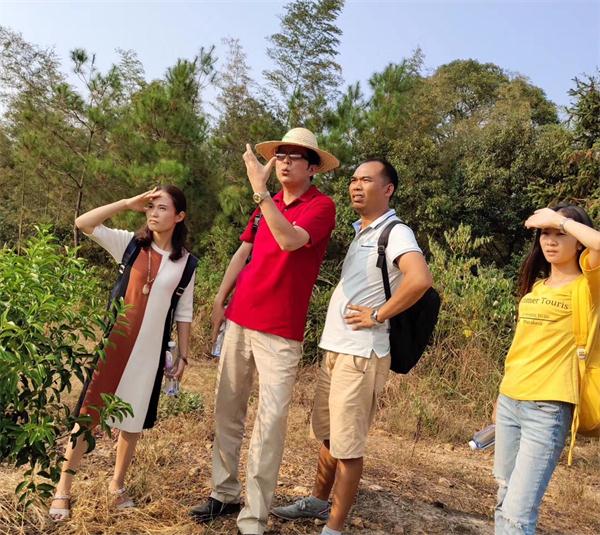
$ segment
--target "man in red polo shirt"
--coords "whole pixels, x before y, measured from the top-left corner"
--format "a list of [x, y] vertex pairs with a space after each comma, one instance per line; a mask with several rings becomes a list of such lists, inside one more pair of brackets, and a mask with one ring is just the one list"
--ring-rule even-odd
[[[242, 243], [231, 259], [216, 297], [212, 316], [214, 337], [226, 315], [227, 321], [219, 365], [215, 406], [215, 435], [213, 447], [212, 492], [207, 502], [192, 508], [191, 513], [197, 521], [206, 522], [222, 515], [239, 511], [241, 490], [238, 474], [239, 457], [248, 402], [255, 369], [259, 379], [259, 398], [256, 418], [248, 453], [245, 506], [237, 517], [240, 533], [261, 535], [265, 530], [283, 451], [288, 411], [301, 352], [309, 299], [335, 223], [335, 207], [333, 201], [310, 183], [314, 174], [334, 169], [340, 164], [333, 155], [319, 148], [314, 134], [303, 127], [290, 130], [280, 141], [271, 141], [258, 144], [255, 150], [267, 160], [267, 165], [260, 164], [248, 144], [244, 159], [257, 207], [240, 238]], [[282, 190], [271, 198], [266, 186], [273, 165]], [[225, 312], [224, 306], [229, 294], [236, 289]]]

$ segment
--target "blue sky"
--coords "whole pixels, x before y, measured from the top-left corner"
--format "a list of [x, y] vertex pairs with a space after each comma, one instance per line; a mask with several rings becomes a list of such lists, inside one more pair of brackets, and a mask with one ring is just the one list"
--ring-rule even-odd
[[[520, 73], [545, 90], [550, 99], [560, 105], [569, 104], [568, 90], [572, 85], [571, 79], [584, 73], [592, 73], [600, 66], [600, 0], [540, 1], [386, 1], [348, 0], [338, 23], [343, 31], [339, 58], [346, 84], [361, 80], [364, 90], [370, 74], [382, 70], [389, 62], [398, 62], [420, 46], [424, 53], [427, 72], [454, 59], [472, 58], [484, 62], [492, 62], [513, 73]], [[217, 45], [217, 56], [224, 58], [226, 52], [220, 40], [225, 37], [238, 37], [247, 54], [253, 77], [260, 83], [262, 70], [271, 66], [266, 53], [266, 37], [280, 30], [278, 16], [284, 12], [286, 2], [238, 0], [210, 1], [16, 1], [0, 0], [0, 23], [22, 33], [25, 39], [44, 47], [53, 47], [65, 61], [71, 49], [81, 47], [96, 53], [99, 66], [106, 69], [116, 59], [115, 48], [134, 49], [143, 63], [148, 79], [159, 77], [179, 58], [190, 58], [203, 46]], [[205, 94], [208, 101], [214, 100], [214, 93]]]

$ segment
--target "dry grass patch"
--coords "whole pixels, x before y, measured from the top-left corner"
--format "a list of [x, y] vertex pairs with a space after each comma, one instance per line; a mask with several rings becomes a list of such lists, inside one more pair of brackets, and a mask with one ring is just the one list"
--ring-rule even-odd
[[[377, 535], [402, 534], [492, 534], [495, 485], [491, 473], [493, 458], [491, 452], [471, 453], [465, 442], [472, 432], [473, 421], [451, 404], [442, 416], [455, 424], [444, 436], [453, 437], [454, 443], [433, 439], [416, 428], [419, 420], [412, 396], [428, 392], [416, 376], [394, 377], [389, 382], [376, 423], [369, 439], [365, 470], [358, 497], [346, 533]], [[162, 420], [141, 439], [127, 483], [138, 505], [135, 510], [119, 513], [111, 509], [107, 487], [114, 461], [114, 441], [108, 437], [100, 438], [97, 449], [85, 459], [73, 490], [75, 498], [72, 521], [58, 526], [48, 521], [45, 506], [32, 507], [24, 516], [18, 513], [12, 492], [19, 479], [18, 473], [4, 469], [0, 471], [0, 533], [14, 535], [54, 534], [67, 535], [99, 534], [236, 535], [235, 518], [219, 520], [208, 526], [197, 525], [188, 516], [188, 508], [209, 495], [216, 360], [193, 360], [183, 383], [183, 389], [202, 394], [205, 409], [201, 415], [183, 415]], [[540, 533], [590, 535], [600, 533], [598, 469], [598, 442], [578, 444], [575, 467], [567, 468], [562, 462], [553, 480], [541, 510]], [[300, 370], [289, 419], [285, 452], [275, 499], [277, 505], [311, 492], [319, 444], [307, 438], [316, 373], [314, 365]], [[304, 535], [320, 533], [321, 526], [311, 521], [286, 523], [270, 518], [269, 534]], [[249, 424], [242, 448], [242, 477], [251, 428]], [[423, 399], [434, 412], [441, 406], [441, 398]], [[254, 394], [248, 415], [248, 423], [254, 420], [256, 399]]]

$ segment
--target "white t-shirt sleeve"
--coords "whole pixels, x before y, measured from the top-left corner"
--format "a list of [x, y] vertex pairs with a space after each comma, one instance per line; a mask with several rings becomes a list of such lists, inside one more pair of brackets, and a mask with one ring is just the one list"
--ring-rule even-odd
[[121, 262], [125, 251], [127, 247], [134, 235], [134, 233], [130, 231], [118, 229], [113, 229], [109, 228], [104, 225], [99, 225], [94, 228], [92, 233], [87, 235], [101, 246], [114, 258], [117, 263]]
[[194, 272], [187, 287], [185, 289], [179, 301], [175, 311], [174, 320], [178, 322], [192, 322], [193, 316], [193, 302], [195, 279], [195, 272]]
[[417, 252], [422, 253], [412, 230], [407, 226], [403, 224], [397, 224], [392, 229], [388, 241], [388, 245], [386, 249], [386, 257], [389, 265], [393, 264], [396, 259], [409, 252]]

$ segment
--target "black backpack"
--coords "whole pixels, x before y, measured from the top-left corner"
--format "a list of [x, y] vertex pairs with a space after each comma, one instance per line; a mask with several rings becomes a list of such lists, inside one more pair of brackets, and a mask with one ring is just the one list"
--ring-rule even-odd
[[[425, 293], [414, 305], [397, 315], [389, 319], [390, 328], [389, 332], [391, 360], [391, 370], [397, 373], [406, 374], [416, 365], [430, 341], [437, 322], [441, 301], [439, 294], [434, 288], [430, 287]], [[390, 299], [391, 293], [385, 252], [388, 242], [390, 232], [394, 226], [401, 223], [399, 220], [394, 220], [385, 227], [378, 240], [378, 256], [377, 265], [382, 271], [382, 276], [386, 300]]]

